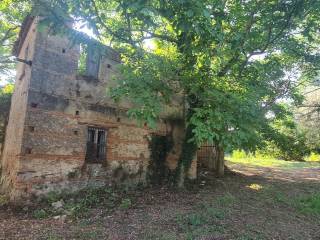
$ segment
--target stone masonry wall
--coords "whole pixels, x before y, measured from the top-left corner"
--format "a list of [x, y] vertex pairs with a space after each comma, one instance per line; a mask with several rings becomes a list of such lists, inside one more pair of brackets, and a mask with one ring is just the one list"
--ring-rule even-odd
[[[50, 35], [46, 32], [38, 32], [35, 22], [31, 28], [22, 51], [28, 44], [33, 67], [28, 67], [22, 81], [17, 80], [9, 122], [8, 135], [5, 145], [5, 154], [3, 162], [4, 170], [4, 182], [8, 183], [11, 199], [16, 200], [63, 189], [74, 190], [90, 185], [102, 185], [123, 182], [130, 184], [144, 183], [146, 171], [150, 156], [148, 141], [148, 137], [152, 131], [146, 126], [137, 126], [136, 122], [126, 117], [126, 109], [131, 103], [125, 102], [119, 106], [115, 105], [106, 94], [106, 90], [117, 65], [119, 61], [113, 51], [109, 49], [100, 61], [99, 79], [76, 75], [79, 56], [79, 45], [73, 45], [65, 38]], [[100, 164], [85, 163], [85, 158], [88, 127], [97, 127], [105, 129], [107, 134], [106, 153], [106, 161]], [[166, 134], [166, 127], [164, 123], [159, 122], [157, 131], [161, 134]], [[22, 73], [21, 68], [26, 65], [21, 63], [18, 67], [17, 79]]]
[[[36, 27], [37, 17], [29, 30], [20, 53], [20, 58], [27, 58], [32, 60], [32, 67], [22, 63], [18, 63], [16, 87], [13, 97], [2, 163], [4, 171], [2, 180], [12, 200], [17, 200], [45, 194], [51, 191], [60, 191], [66, 189], [73, 191], [89, 185], [100, 186], [116, 183], [136, 184], [145, 182], [147, 169], [150, 159], [149, 144], [150, 134], [155, 133], [163, 135], [171, 131], [175, 136], [175, 146], [168, 159], [168, 168], [174, 168], [178, 159], [181, 129], [169, 127], [164, 121], [159, 121], [156, 132], [145, 126], [138, 126], [135, 121], [128, 118], [125, 111], [130, 107], [130, 102], [125, 101], [118, 105], [112, 102], [105, 91], [110, 85], [111, 77], [117, 73], [116, 68], [120, 62], [117, 54], [108, 47], [100, 60], [98, 79], [90, 77], [77, 75], [78, 62], [80, 49], [79, 44], [72, 44], [67, 38], [49, 35], [46, 31], [39, 32]], [[106, 160], [101, 163], [89, 163], [85, 162], [88, 127], [98, 127], [106, 130]], [[195, 177], [196, 164], [194, 163], [191, 176]], [[24, 55], [28, 48], [28, 57]]]
[[[31, 67], [23, 63], [19, 62], [17, 65], [17, 70], [15, 84], [15, 89], [12, 98], [10, 113], [10, 119], [7, 126], [5, 140], [6, 140], [1, 158], [2, 171], [1, 180], [2, 190], [9, 192], [13, 187], [17, 179], [17, 173], [19, 166], [22, 153], [22, 140], [25, 128], [25, 121], [29, 84], [30, 86], [31, 71]], [[17, 57], [27, 60], [32, 59], [35, 51], [33, 43], [35, 40], [36, 35], [34, 33], [36, 27], [35, 23], [31, 25], [30, 30], [26, 37], [26, 39], [22, 46], [20, 53]]]

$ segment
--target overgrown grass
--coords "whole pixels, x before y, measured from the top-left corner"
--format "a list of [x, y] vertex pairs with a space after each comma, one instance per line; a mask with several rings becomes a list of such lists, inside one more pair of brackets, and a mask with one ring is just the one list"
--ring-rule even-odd
[[312, 161], [301, 162], [291, 161], [286, 161], [278, 159], [272, 157], [257, 153], [255, 155], [251, 153], [247, 153], [243, 151], [235, 151], [228, 157], [225, 159], [232, 163], [238, 163], [245, 164], [249, 166], [268, 167], [283, 168], [287, 169], [312, 168], [320, 167], [320, 162], [316, 160], [318, 156], [317, 154], [310, 155], [310, 159], [312, 159]]
[[199, 239], [207, 237], [213, 235], [221, 235], [225, 230], [223, 226], [220, 222], [222, 220], [226, 217], [224, 211], [214, 207], [208, 206], [204, 209], [195, 211], [189, 213], [179, 214], [176, 217], [176, 223], [179, 227], [180, 231], [184, 234], [184, 239], [188, 240]]
[[0, 207], [5, 205], [8, 204], [9, 200], [7, 197], [8, 196], [2, 195], [0, 195]]
[[225, 226], [223, 223], [229, 215], [233, 205], [236, 204], [236, 198], [232, 194], [228, 193], [227, 194], [217, 197], [211, 202], [202, 202], [198, 205], [194, 207], [192, 211], [185, 213], [181, 213], [176, 215], [175, 222], [178, 226], [180, 230], [183, 234], [183, 238], [189, 240], [205, 238], [211, 236], [221, 236], [225, 231]]
[[[127, 195], [125, 191], [119, 190], [115, 191], [114, 189], [103, 187], [99, 188], [87, 188], [77, 192], [73, 193], [61, 193], [51, 192], [44, 198], [39, 201], [39, 206], [33, 212], [33, 216], [38, 219], [41, 219], [59, 215], [67, 215], [73, 218], [82, 218], [87, 216], [90, 209], [98, 207], [102, 207], [107, 210], [111, 210], [115, 208], [124, 209], [129, 209], [132, 205], [132, 201]], [[62, 207], [56, 208], [52, 204], [59, 201], [62, 202]]]
[[320, 217], [320, 193], [314, 193], [302, 196], [294, 197], [295, 198], [289, 197], [279, 192], [276, 192], [273, 196], [273, 198], [274, 202], [279, 203], [286, 205], [295, 209], [299, 212], [305, 215], [310, 215]]
[[271, 185], [264, 187], [260, 192], [261, 198], [266, 202], [270, 202], [270, 204], [282, 204], [297, 210], [299, 212], [306, 215], [312, 215], [320, 217], [320, 192], [316, 192], [305, 194], [307, 193], [302, 193], [299, 195], [293, 197], [285, 194], [281, 191], [275, 187]]
[[305, 196], [302, 197], [294, 200], [294, 204], [299, 211], [306, 214], [316, 215], [320, 216], [320, 193], [313, 193], [313, 194]]

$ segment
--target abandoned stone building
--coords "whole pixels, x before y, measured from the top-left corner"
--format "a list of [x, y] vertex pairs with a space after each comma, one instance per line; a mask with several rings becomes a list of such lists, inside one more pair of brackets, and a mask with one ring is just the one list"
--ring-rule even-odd
[[[116, 67], [120, 62], [119, 55], [109, 47], [95, 48], [95, 44], [88, 45], [86, 55], [86, 68], [79, 75], [80, 45], [72, 43], [67, 37], [51, 35], [48, 31], [39, 31], [37, 25], [39, 21], [37, 17], [27, 17], [23, 24], [18, 40], [15, 45], [14, 52], [18, 59], [15, 87], [1, 160], [2, 173], [1, 178], [2, 189], [7, 192], [12, 200], [22, 199], [64, 189], [72, 191], [91, 185], [98, 186], [120, 182], [125, 182], [131, 184], [144, 183], [150, 159], [150, 151], [149, 142], [152, 135], [164, 136], [171, 134], [173, 141], [173, 147], [167, 155], [165, 163], [169, 169], [174, 169], [177, 163], [183, 134], [183, 124], [177, 124], [165, 120], [170, 111], [182, 114], [181, 103], [167, 107], [155, 130], [149, 128], [146, 124], [142, 126], [138, 125], [136, 121], [128, 118], [126, 113], [131, 105], [129, 101], [124, 101], [119, 104], [114, 103], [107, 94], [106, 90], [111, 83], [111, 78], [116, 72]], [[189, 173], [192, 178], [196, 178], [196, 158]]]

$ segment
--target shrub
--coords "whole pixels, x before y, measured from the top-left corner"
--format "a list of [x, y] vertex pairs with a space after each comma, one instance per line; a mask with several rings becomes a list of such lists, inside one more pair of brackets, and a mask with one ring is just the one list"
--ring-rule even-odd
[[37, 209], [33, 212], [33, 216], [37, 219], [41, 219], [46, 218], [50, 215], [43, 209]]
[[234, 150], [232, 153], [232, 158], [235, 159], [243, 159], [248, 157], [247, 153], [243, 150]]
[[[110, 209], [117, 207], [123, 209], [127, 209], [131, 207], [132, 203], [131, 199], [127, 198], [123, 198], [125, 194], [123, 190], [115, 191], [112, 189], [105, 187], [101, 187], [99, 188], [89, 188], [83, 189], [77, 192], [70, 193], [64, 192], [59, 193], [55, 192], [50, 192], [49, 194], [39, 201], [40, 206], [33, 213], [34, 217], [40, 219], [63, 214], [68, 215], [74, 218], [80, 218], [88, 216], [90, 209], [98, 207], [104, 207]], [[63, 201], [63, 206], [59, 208], [56, 208], [51, 204], [58, 201]]]
[[9, 198], [3, 195], [0, 195], [0, 206], [4, 206], [4, 205], [8, 204], [9, 200], [7, 199]]
[[311, 153], [308, 157], [307, 156], [305, 160], [308, 161], [320, 161], [320, 154], [319, 154], [312, 152]]

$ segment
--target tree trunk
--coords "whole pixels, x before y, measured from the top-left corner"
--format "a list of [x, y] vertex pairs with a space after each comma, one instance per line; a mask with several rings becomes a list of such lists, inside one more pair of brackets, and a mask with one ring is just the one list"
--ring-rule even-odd
[[216, 151], [217, 152], [216, 157], [217, 155], [216, 164], [216, 175], [219, 177], [223, 177], [224, 175], [224, 151], [222, 147], [217, 146]]
[[189, 140], [193, 137], [192, 129], [192, 125], [188, 125], [186, 129], [186, 132], [185, 137], [183, 142], [177, 168], [176, 171], [176, 183], [179, 188], [181, 188], [184, 186], [184, 182], [188, 172], [191, 166], [191, 164], [197, 151], [197, 144], [194, 142]]
[[186, 174], [185, 169], [182, 163], [179, 167], [178, 171], [179, 171], [177, 182], [177, 187], [179, 188], [183, 188], [184, 186], [185, 178]]

